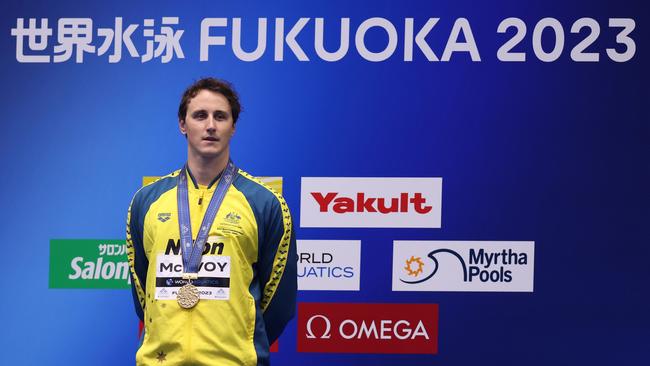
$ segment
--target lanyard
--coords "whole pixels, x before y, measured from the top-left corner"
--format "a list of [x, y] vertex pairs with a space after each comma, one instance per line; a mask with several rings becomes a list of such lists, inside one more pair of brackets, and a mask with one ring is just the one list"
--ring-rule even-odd
[[180, 172], [177, 192], [177, 196], [179, 227], [182, 251], [183, 269], [184, 274], [197, 274], [201, 260], [203, 249], [208, 237], [210, 229], [229, 187], [232, 183], [237, 169], [231, 160], [227, 166], [223, 172], [203, 218], [196, 240], [193, 243], [188, 198], [188, 186], [186, 170], [186, 165], [184, 165]]

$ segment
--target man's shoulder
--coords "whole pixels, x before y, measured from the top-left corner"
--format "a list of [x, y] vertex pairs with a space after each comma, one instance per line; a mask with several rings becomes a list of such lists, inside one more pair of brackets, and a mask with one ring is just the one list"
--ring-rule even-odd
[[155, 201], [163, 194], [176, 186], [180, 170], [176, 170], [151, 182], [146, 184], [135, 193], [133, 200], [133, 204], [137, 204], [139, 206], [144, 206], [148, 207], [151, 203]]
[[255, 206], [268, 208], [282, 206], [286, 205], [285, 201], [281, 194], [274, 189], [271, 185], [264, 182], [260, 179], [255, 177], [240, 168], [238, 174], [233, 183], [236, 189], [238, 190]]

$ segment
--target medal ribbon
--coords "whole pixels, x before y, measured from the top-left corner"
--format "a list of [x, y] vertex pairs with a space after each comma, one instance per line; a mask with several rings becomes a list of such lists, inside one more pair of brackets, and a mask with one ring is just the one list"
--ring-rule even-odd
[[178, 214], [182, 256], [184, 273], [197, 273], [200, 263], [204, 246], [208, 238], [209, 232], [218, 210], [222, 203], [227, 191], [234, 179], [237, 170], [233, 162], [229, 160], [228, 164], [223, 172], [203, 218], [196, 241], [192, 241], [192, 233], [189, 209], [188, 190], [188, 186], [186, 170], [186, 164], [180, 171], [177, 193]]

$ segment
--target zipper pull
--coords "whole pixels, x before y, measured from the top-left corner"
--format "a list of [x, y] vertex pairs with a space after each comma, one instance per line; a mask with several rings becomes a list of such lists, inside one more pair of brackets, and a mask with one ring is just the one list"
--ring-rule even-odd
[[201, 205], [202, 203], [202, 196], [200, 196], [198, 201], [198, 205]]

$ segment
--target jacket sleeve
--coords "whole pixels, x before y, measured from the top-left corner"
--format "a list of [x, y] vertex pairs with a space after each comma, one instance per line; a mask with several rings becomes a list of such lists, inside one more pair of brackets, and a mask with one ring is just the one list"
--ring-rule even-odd
[[295, 316], [297, 284], [297, 270], [296, 239], [288, 206], [281, 196], [277, 195], [267, 215], [263, 242], [259, 243], [260, 253], [260, 268], [262, 291], [261, 305], [269, 344], [273, 343], [279, 336], [287, 324]]
[[146, 279], [148, 264], [148, 260], [145, 254], [143, 244], [143, 219], [141, 209], [141, 202], [138, 192], [134, 197], [129, 207], [127, 215], [126, 236], [127, 254], [130, 271], [132, 292], [136, 313], [142, 322], [144, 318], [146, 283]]

